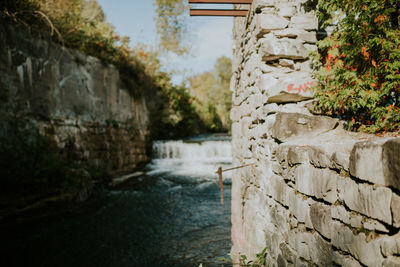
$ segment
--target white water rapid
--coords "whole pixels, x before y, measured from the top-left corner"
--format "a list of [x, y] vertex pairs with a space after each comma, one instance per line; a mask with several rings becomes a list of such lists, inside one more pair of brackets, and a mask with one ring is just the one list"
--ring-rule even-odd
[[[172, 174], [179, 175], [203, 177], [216, 177], [215, 172], [219, 166], [225, 167], [232, 165], [232, 151], [230, 138], [226, 136], [220, 137], [208, 136], [206, 137], [196, 138], [188, 140], [168, 141], [157, 141], [153, 142], [153, 160], [151, 165], [153, 170], [151, 174], [158, 172], [168, 172]], [[230, 174], [226, 173], [223, 178], [231, 178]]]

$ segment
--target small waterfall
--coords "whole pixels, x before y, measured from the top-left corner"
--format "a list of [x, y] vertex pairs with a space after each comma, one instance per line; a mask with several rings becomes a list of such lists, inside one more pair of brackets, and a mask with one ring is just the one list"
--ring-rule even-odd
[[[189, 140], [163, 141], [157, 141], [153, 142], [153, 159], [151, 165], [152, 173], [164, 172], [168, 172], [175, 175], [181, 175], [203, 177], [211, 177], [215, 180], [217, 176], [215, 172], [219, 166], [231, 166], [232, 162], [232, 151], [230, 138], [225, 137], [205, 136], [201, 136], [201, 138], [197, 137]], [[223, 178], [230, 178], [230, 174], [226, 174]]]
[[228, 163], [232, 161], [231, 141], [203, 141], [199, 142], [195, 141], [194, 142], [176, 141], [157, 141], [153, 143], [153, 159], [166, 159], [184, 161], [218, 162], [226, 162]]

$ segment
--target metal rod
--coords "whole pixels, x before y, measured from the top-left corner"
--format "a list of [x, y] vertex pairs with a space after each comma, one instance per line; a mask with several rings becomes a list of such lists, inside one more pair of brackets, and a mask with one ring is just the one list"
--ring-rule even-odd
[[229, 168], [221, 171], [223, 172], [237, 169], [249, 166], [255, 165], [255, 163], [250, 163], [252, 164], [248, 164], [244, 165], [231, 168]]
[[239, 17], [243, 17], [247, 16], [248, 10], [235, 10], [217, 9], [190, 9], [190, 16], [228, 16]]
[[222, 167], [219, 167], [217, 172], [219, 177], [220, 194], [220, 200], [222, 206], [224, 202], [223, 197], [223, 182], [222, 171]]
[[254, 0], [189, 0], [189, 4], [199, 4], [203, 3], [212, 4], [252, 4], [252, 1]]
[[226, 171], [229, 171], [241, 168], [251, 166], [256, 164], [254, 163], [250, 163], [252, 164], [247, 164], [240, 166], [235, 167], [222, 170], [222, 166], [221, 168], [220, 166], [216, 172], [218, 174], [219, 178], [220, 196], [220, 200], [222, 206], [224, 202], [223, 197], [223, 178], [222, 173]]

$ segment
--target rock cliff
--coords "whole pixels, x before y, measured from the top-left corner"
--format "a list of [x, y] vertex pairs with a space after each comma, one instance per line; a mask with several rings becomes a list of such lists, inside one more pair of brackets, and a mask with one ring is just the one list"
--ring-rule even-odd
[[[44, 34], [29, 31], [25, 26], [19, 26], [2, 21], [0, 27], [0, 111], [3, 117], [10, 116], [28, 121], [30, 125], [38, 129], [43, 134], [55, 142], [59, 148], [69, 150], [75, 161], [88, 163], [99, 167], [113, 174], [130, 171], [149, 160], [146, 151], [146, 143], [148, 139], [148, 128], [149, 114], [144, 97], [133, 97], [127, 89], [134, 90], [136, 88], [127, 88], [121, 80], [118, 70], [114, 66], [104, 64], [96, 58], [85, 55], [78, 51], [65, 48], [52, 42], [49, 37]], [[2, 134], [6, 133], [3, 123]]]

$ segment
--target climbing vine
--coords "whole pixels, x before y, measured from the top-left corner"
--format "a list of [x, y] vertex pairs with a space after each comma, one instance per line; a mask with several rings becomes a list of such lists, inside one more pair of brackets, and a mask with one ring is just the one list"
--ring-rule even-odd
[[347, 121], [347, 126], [350, 130], [381, 133], [387, 131], [400, 132], [400, 27], [399, 20], [400, 0], [319, 0], [319, 18], [322, 22], [322, 28], [334, 25], [335, 29], [331, 36], [319, 41], [319, 51], [313, 55], [313, 63], [319, 83], [315, 88], [316, 96], [318, 102], [317, 107], [327, 114], [338, 117]]

